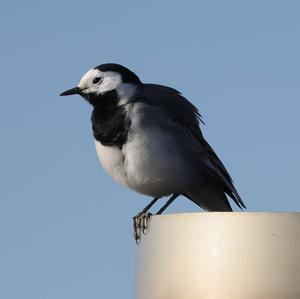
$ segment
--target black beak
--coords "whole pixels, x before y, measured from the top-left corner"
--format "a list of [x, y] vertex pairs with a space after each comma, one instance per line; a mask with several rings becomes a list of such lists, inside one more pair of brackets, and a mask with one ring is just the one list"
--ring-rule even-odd
[[60, 94], [60, 96], [66, 96], [78, 94], [81, 95], [82, 93], [80, 88], [79, 87], [75, 87], [73, 88], [68, 90]]

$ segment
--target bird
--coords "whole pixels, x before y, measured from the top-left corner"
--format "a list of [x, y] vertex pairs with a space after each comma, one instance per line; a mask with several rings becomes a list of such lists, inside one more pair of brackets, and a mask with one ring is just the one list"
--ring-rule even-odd
[[92, 106], [91, 122], [97, 155], [105, 171], [118, 183], [134, 191], [153, 198], [147, 206], [133, 218], [134, 222], [134, 236], [136, 241], [140, 240], [141, 233], [147, 231], [149, 218], [152, 214], [147, 212], [162, 197], [170, 196], [166, 203], [156, 214], [161, 214], [179, 195], [183, 195], [201, 208], [207, 211], [233, 211], [228, 199], [232, 199], [241, 210], [246, 207], [235, 187], [232, 179], [225, 167], [215, 152], [205, 139], [200, 127], [203, 122], [202, 117], [197, 108], [178, 91], [171, 87], [155, 84], [143, 83], [134, 72], [122, 65], [114, 63], [105, 63], [88, 70], [81, 78], [76, 86], [60, 94], [62, 96], [79, 95]]

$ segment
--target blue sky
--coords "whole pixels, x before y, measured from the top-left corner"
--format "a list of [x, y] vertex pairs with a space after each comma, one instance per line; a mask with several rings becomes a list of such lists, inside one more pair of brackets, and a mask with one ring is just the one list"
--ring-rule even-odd
[[[204, 135], [228, 168], [249, 211], [300, 211], [299, 137], [300, 117], [299, 77], [300, 63], [300, 28], [299, 15], [300, 5], [297, 1], [65, 1], [4, 1], [0, 13], [1, 108], [0, 113], [1, 154], [0, 225], [0, 298], [10, 299], [133, 298], [136, 246], [133, 240], [131, 219], [150, 199], [127, 190], [113, 182], [104, 172], [97, 160], [89, 121], [91, 108], [78, 97], [62, 98], [57, 95], [77, 83], [81, 75], [93, 66], [108, 62], [121, 63], [136, 72], [144, 82], [159, 83], [176, 87], [199, 108], [206, 124], [203, 128]], [[167, 212], [199, 211], [196, 207], [181, 197]]]

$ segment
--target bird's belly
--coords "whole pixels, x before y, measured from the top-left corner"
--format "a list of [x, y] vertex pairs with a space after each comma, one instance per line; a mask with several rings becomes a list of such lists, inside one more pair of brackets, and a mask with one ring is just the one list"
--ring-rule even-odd
[[158, 197], [164, 196], [173, 193], [182, 193], [186, 185], [187, 171], [181, 155], [173, 139], [158, 128], [157, 129], [145, 130], [139, 132], [135, 132], [128, 140], [122, 151], [125, 157], [125, 170], [127, 177], [129, 187], [138, 192], [148, 195]]
[[103, 167], [108, 174], [113, 177], [116, 181], [124, 186], [128, 187], [128, 183], [124, 168], [124, 156], [122, 152], [118, 147], [112, 146], [105, 146], [96, 140], [95, 139], [96, 151], [99, 159]]

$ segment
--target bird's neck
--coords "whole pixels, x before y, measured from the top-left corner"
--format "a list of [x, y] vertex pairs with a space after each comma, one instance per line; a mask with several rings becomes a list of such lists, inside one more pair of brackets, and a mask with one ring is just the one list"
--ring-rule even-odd
[[116, 92], [113, 91], [101, 96], [96, 99], [89, 99], [88, 101], [92, 104], [94, 108], [91, 119], [93, 131], [94, 138], [103, 145], [110, 146], [117, 146], [121, 148], [127, 138], [127, 134], [129, 129], [130, 124], [126, 117], [126, 111], [123, 105], [119, 105], [119, 101], [118, 96]]
[[119, 98], [119, 104], [122, 105], [123, 105], [127, 103], [133, 98], [136, 92], [139, 85], [130, 83], [121, 83], [116, 90]]

